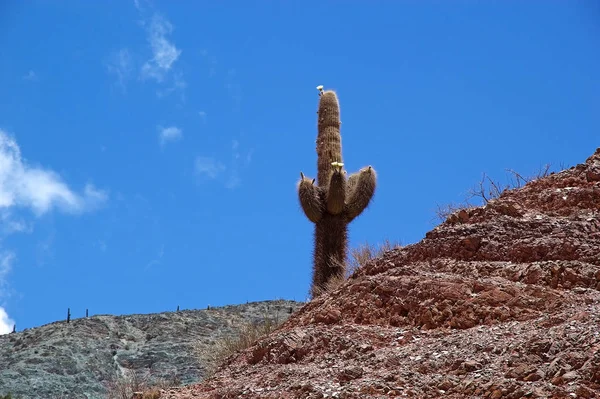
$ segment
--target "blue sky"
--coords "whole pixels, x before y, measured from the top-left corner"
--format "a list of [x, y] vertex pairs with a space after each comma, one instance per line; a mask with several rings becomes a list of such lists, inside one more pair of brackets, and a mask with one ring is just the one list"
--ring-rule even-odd
[[415, 243], [434, 227], [436, 206], [461, 201], [484, 173], [502, 181], [507, 167], [529, 175], [548, 162], [555, 168], [582, 163], [600, 144], [600, 8], [597, 2], [430, 2], [384, 1], [230, 2], [71, 1], [7, 1], [0, 6], [0, 333], [33, 327], [65, 318], [69, 307], [74, 318], [90, 314], [148, 313], [279, 298], [306, 300], [312, 274], [312, 225], [302, 214], [295, 191], [300, 171], [316, 177], [315, 135], [319, 84], [337, 91], [341, 106], [344, 163], [350, 173], [370, 164], [378, 172], [378, 188], [372, 205], [350, 225], [350, 246], [387, 240]]

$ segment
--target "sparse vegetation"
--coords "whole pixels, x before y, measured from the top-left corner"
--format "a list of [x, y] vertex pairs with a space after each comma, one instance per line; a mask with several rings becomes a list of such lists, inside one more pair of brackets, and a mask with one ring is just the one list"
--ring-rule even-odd
[[197, 353], [204, 363], [206, 368], [205, 378], [212, 376], [223, 362], [229, 357], [235, 353], [251, 347], [258, 339], [269, 334], [283, 323], [277, 318], [273, 319], [268, 317], [263, 317], [262, 321], [255, 323], [246, 323], [239, 325], [235, 334], [231, 336], [226, 336], [216, 341], [208, 348], [202, 346], [197, 348]]
[[387, 239], [378, 245], [372, 245], [367, 242], [349, 251], [349, 259], [347, 267], [344, 267], [345, 273], [346, 274], [333, 276], [324, 286], [318, 289], [318, 295], [335, 290], [337, 288], [353, 274], [358, 269], [365, 266], [370, 260], [381, 256], [386, 252], [401, 246], [400, 242], [393, 242]]
[[136, 371], [127, 372], [125, 375], [120, 375], [107, 384], [107, 399], [159, 399], [161, 395], [160, 390], [180, 385], [180, 381], [175, 377], [170, 380], [163, 379], [156, 382], [151, 382], [149, 371], [134, 370]]
[[436, 216], [440, 221], [444, 221], [451, 215], [457, 211], [464, 209], [468, 209], [474, 206], [470, 204], [465, 199], [465, 202], [457, 204], [453, 203], [447, 204], [442, 206], [442, 205], [437, 204], [437, 208], [435, 211]]
[[365, 266], [368, 261], [381, 256], [386, 252], [401, 246], [402, 245], [398, 242], [387, 239], [378, 245], [372, 245], [367, 242], [358, 246], [350, 250], [349, 262], [346, 277], [350, 276], [358, 269]]
[[[546, 164], [537, 171], [534, 175], [528, 176], [524, 176], [512, 169], [506, 169], [508, 176], [507, 182], [503, 185], [497, 180], [492, 179], [484, 173], [480, 182], [468, 191], [465, 199], [462, 203], [456, 204], [453, 203], [442, 206], [438, 204], [435, 212], [438, 219], [442, 221], [446, 220], [450, 215], [459, 210], [471, 208], [475, 206], [470, 203], [473, 199], [478, 199], [480, 203], [484, 205], [492, 200], [500, 197], [505, 191], [520, 188], [532, 181], [555, 173], [551, 168], [551, 164]], [[565, 170], [562, 166], [560, 170]]]

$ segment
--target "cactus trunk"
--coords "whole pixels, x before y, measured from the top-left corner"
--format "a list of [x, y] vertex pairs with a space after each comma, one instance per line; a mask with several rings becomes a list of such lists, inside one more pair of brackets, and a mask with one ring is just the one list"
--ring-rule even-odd
[[331, 279], [344, 276], [346, 268], [347, 236], [348, 224], [368, 206], [374, 194], [376, 186], [376, 175], [373, 167], [364, 168], [347, 179], [343, 170], [340, 125], [340, 113], [338, 100], [334, 91], [326, 91], [321, 94], [318, 113], [318, 132], [316, 144], [318, 174], [316, 187], [313, 180], [301, 174], [301, 179], [298, 185], [298, 192], [300, 203], [307, 218], [315, 224], [313, 278], [311, 293], [313, 298], [325, 290]]
[[313, 255], [314, 260], [313, 267], [313, 281], [311, 289], [311, 296], [316, 297], [320, 293], [327, 289], [327, 285], [330, 280], [337, 277], [343, 277], [345, 273], [345, 268], [347, 245], [347, 236], [348, 224], [342, 215], [335, 215], [325, 214], [321, 220], [315, 224], [315, 231], [314, 235], [315, 247]]

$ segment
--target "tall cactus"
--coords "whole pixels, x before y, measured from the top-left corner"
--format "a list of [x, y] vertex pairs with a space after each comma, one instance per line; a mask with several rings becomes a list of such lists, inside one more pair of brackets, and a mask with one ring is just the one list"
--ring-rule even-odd
[[320, 94], [318, 113], [318, 134], [316, 144], [318, 173], [316, 186], [315, 180], [307, 177], [301, 172], [301, 178], [298, 184], [298, 194], [300, 203], [307, 218], [315, 224], [313, 278], [311, 293], [313, 298], [326, 289], [327, 283], [333, 278], [344, 275], [346, 266], [347, 238], [348, 224], [359, 215], [369, 204], [374, 194], [376, 186], [376, 172], [371, 166], [366, 167], [346, 178], [346, 174], [343, 170], [340, 127], [340, 113], [338, 99], [334, 91], [322, 91], [322, 86], [319, 86]]

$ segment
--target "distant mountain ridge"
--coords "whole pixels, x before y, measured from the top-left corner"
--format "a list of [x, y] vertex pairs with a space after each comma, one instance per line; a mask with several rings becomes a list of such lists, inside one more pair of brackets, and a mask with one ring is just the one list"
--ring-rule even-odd
[[301, 302], [282, 300], [272, 300], [198, 310], [186, 310], [149, 314], [124, 315], [120, 316], [99, 315], [67, 321], [60, 321], [14, 333], [0, 336], [0, 396], [10, 393], [23, 399], [36, 398], [50, 399], [61, 398], [105, 399], [107, 394], [107, 385], [124, 371], [147, 371], [152, 381], [167, 380], [176, 380], [184, 384], [201, 381], [207, 367], [197, 355], [197, 348], [208, 347], [220, 338], [235, 334], [237, 325], [249, 322], [258, 322], [267, 318], [282, 321], [302, 306]]

